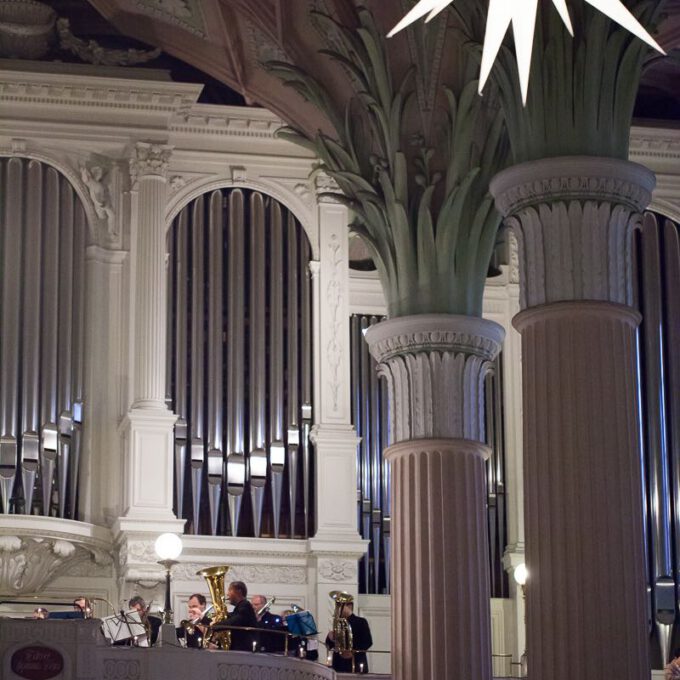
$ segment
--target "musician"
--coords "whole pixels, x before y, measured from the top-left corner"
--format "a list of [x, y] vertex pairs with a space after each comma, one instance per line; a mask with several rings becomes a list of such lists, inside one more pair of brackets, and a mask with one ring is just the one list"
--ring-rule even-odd
[[160, 618], [149, 614], [149, 608], [142, 597], [138, 595], [133, 597], [129, 601], [129, 608], [138, 612], [142, 622], [145, 626], [148, 632], [149, 640], [149, 646], [153, 646], [157, 642], [158, 635], [162, 622]]
[[33, 612], [32, 618], [36, 620], [43, 620], [49, 618], [49, 612], [46, 608], [42, 607], [37, 607]]
[[[255, 595], [251, 597], [251, 603], [254, 608], [259, 627], [266, 629], [272, 630], [285, 631], [283, 618], [268, 611], [264, 611], [267, 601], [264, 595]], [[271, 634], [261, 633], [259, 636], [257, 647], [262, 651], [277, 653], [282, 653], [285, 649], [285, 636], [281, 634]]]
[[[355, 650], [361, 650], [354, 653], [354, 672], [359, 673], [368, 673], [367, 657], [365, 650], [369, 650], [373, 643], [368, 621], [364, 618], [354, 615], [353, 610], [353, 602], [349, 602], [343, 605], [340, 616], [346, 619], [352, 631], [352, 645]], [[338, 672], [347, 673], [352, 673], [352, 653], [348, 652], [341, 654], [334, 651], [332, 667]], [[335, 636], [334, 631], [329, 631], [326, 640], [326, 644], [329, 649], [335, 648]]]
[[194, 593], [189, 598], [187, 602], [187, 615], [188, 621], [192, 623], [194, 627], [194, 632], [190, 633], [183, 626], [176, 629], [178, 639], [186, 639], [186, 646], [190, 648], [202, 648], [202, 639], [206, 629], [210, 623], [210, 619], [204, 614], [207, 602], [205, 596], [199, 593]]
[[[225, 622], [226, 625], [232, 627], [257, 627], [258, 623], [256, 615], [252, 605], [247, 599], [247, 586], [242, 581], [234, 581], [229, 584], [227, 595], [227, 599], [234, 607], [233, 611], [229, 614]], [[252, 651], [253, 647], [253, 635], [246, 631], [232, 631], [232, 642], [231, 649], [243, 651]]]
[[89, 599], [83, 596], [79, 596], [74, 599], [73, 603], [73, 607], [74, 611], [80, 613], [83, 618], [90, 618], [92, 614], [92, 608]]

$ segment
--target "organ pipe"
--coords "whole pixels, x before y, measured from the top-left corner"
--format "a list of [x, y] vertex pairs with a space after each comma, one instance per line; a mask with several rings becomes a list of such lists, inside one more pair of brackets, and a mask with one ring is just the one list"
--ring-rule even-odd
[[271, 211], [270, 250], [270, 307], [271, 311], [270, 326], [270, 365], [269, 386], [270, 457], [271, 467], [274, 534], [278, 539], [280, 531], [281, 501], [285, 460], [285, 451], [283, 427], [284, 404], [283, 383], [284, 358], [283, 353], [283, 292], [284, 288], [283, 269], [283, 249], [282, 234], [283, 226], [280, 206], [274, 202]]
[[205, 457], [204, 430], [204, 306], [204, 288], [202, 284], [204, 277], [204, 259], [205, 252], [204, 231], [204, 199], [201, 195], [193, 205], [191, 241], [192, 246], [191, 303], [191, 385], [190, 393], [191, 407], [190, 427], [191, 431], [190, 452], [190, 461], [192, 493], [192, 533], [200, 533], [200, 511], [203, 486], [203, 469]]
[[265, 236], [265, 208], [263, 196], [257, 192], [250, 195], [251, 236], [250, 253], [250, 339], [249, 356], [250, 360], [249, 427], [250, 434], [249, 451], [249, 477], [254, 528], [255, 537], [260, 537], [267, 471], [267, 455], [265, 450], [266, 388], [266, 294], [264, 273], [266, 269]]
[[228, 415], [227, 474], [227, 489], [229, 496], [231, 531], [233, 536], [237, 536], [241, 506], [246, 480], [246, 463], [244, 453], [244, 411], [243, 407], [244, 393], [244, 348], [243, 327], [245, 275], [244, 270], [244, 196], [242, 191], [234, 189], [229, 198], [229, 209], [228, 232], [229, 237], [228, 296], [229, 397]]
[[209, 242], [209, 284], [208, 289], [209, 307], [208, 376], [208, 484], [211, 534], [216, 536], [219, 515], [224, 469], [224, 459], [222, 451], [223, 421], [223, 299], [222, 291], [223, 273], [222, 193], [215, 190], [210, 197]]
[[[310, 524], [311, 449], [308, 440], [312, 416], [311, 387], [311, 299], [307, 271], [311, 249], [299, 224], [279, 203], [256, 192], [241, 189], [216, 191], [179, 212], [168, 238], [172, 322], [171, 363], [168, 367], [169, 391], [178, 419], [175, 429], [177, 512], [183, 516], [182, 498], [190, 495], [195, 503], [199, 492], [195, 478], [189, 490], [183, 476], [187, 448], [196, 464], [204, 453], [200, 467], [207, 476], [208, 503], [193, 504], [189, 513], [196, 516], [195, 531], [226, 532], [237, 536], [251, 529], [256, 537], [269, 530], [279, 537], [284, 521], [290, 522], [290, 535], [308, 535]], [[304, 527], [295, 524], [294, 513], [301, 500], [305, 513]], [[195, 257], [203, 242], [204, 271], [197, 270]], [[204, 371], [203, 386], [194, 384], [201, 366]], [[198, 233], [204, 214], [209, 217], [201, 238]], [[281, 503], [284, 479], [288, 480], [286, 503]], [[246, 491], [251, 503], [241, 507]], [[187, 262], [191, 262], [191, 276], [186, 275]], [[194, 350], [199, 347], [204, 354], [201, 359]], [[266, 504], [268, 485], [272, 503]], [[190, 247], [185, 233], [192, 235]]]

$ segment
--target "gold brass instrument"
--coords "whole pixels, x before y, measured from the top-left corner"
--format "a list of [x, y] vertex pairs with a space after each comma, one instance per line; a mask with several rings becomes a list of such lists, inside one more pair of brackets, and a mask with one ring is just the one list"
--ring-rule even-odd
[[196, 575], [204, 577], [208, 585], [214, 610], [214, 615], [203, 637], [203, 647], [207, 648], [212, 644], [220, 649], [229, 650], [231, 646], [231, 630], [215, 630], [215, 626], [225, 623], [228, 616], [225, 589], [225, 576], [229, 570], [229, 566], [223, 565], [197, 570]]
[[329, 592], [329, 596], [335, 601], [335, 607], [333, 617], [332, 628], [334, 636], [335, 651], [340, 654], [352, 654], [353, 660], [353, 637], [352, 630], [347, 620], [343, 615], [343, 610], [346, 604], [353, 604], [353, 596], [349, 593], [338, 590]]
[[256, 615], [258, 618], [261, 616], [270, 609], [272, 605], [276, 602], [276, 597], [274, 596], [267, 600], [266, 602], [258, 611], [257, 609]]

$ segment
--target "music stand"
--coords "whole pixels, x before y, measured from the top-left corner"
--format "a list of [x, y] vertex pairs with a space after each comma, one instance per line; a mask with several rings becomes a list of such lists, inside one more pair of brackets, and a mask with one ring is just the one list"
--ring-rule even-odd
[[286, 624], [289, 632], [294, 635], [303, 636], [310, 636], [318, 634], [316, 624], [311, 612], [305, 610], [286, 616]]
[[[102, 632], [111, 645], [115, 643], [129, 640], [135, 638], [146, 638], [147, 632], [145, 625], [142, 622], [140, 613], [135, 610], [110, 616], [102, 619]], [[139, 646], [148, 646], [148, 640], [146, 645]]]

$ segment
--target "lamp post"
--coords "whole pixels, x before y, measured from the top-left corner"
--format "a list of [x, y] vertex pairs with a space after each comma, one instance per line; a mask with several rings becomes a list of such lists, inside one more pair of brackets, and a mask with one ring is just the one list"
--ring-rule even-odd
[[176, 558], [182, 553], [182, 543], [181, 539], [178, 535], [170, 533], [166, 533], [159, 536], [155, 543], [155, 549], [156, 555], [160, 558], [157, 562], [164, 567], [166, 572], [165, 599], [161, 629], [159, 633], [159, 646], [166, 644], [172, 644], [177, 645], [177, 638], [175, 628], [173, 622], [173, 614], [171, 600], [171, 568], [178, 563]]
[[[513, 575], [515, 582], [521, 587], [524, 618], [526, 617], [524, 604], [525, 598], [525, 587], [529, 573], [525, 563], [521, 563], [514, 570]], [[520, 658], [520, 677], [527, 677], [527, 656], [526, 647]]]

